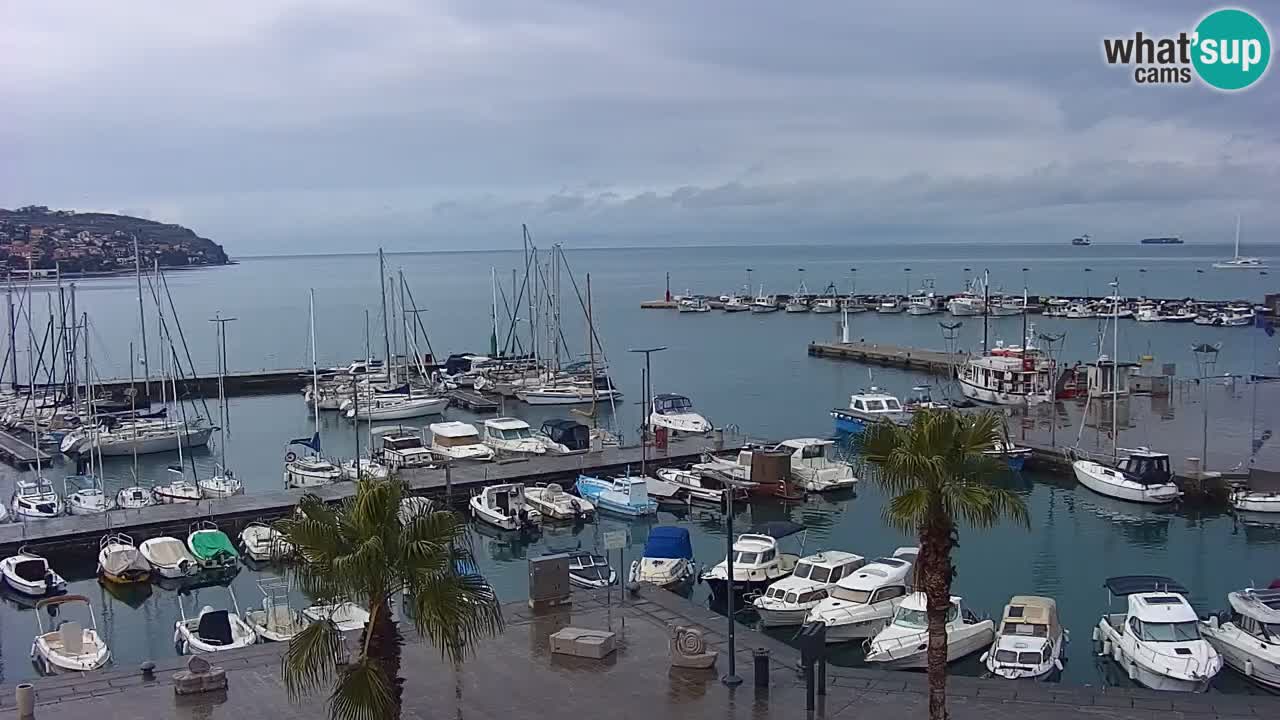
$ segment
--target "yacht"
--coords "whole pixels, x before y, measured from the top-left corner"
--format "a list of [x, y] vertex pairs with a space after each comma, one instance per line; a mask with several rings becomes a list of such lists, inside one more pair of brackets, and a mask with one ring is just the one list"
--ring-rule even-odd
[[299, 456], [291, 451], [286, 457], [286, 463], [284, 469], [284, 478], [286, 486], [290, 488], [311, 488], [329, 485], [342, 479], [342, 469], [330, 461], [316, 454], [309, 453]]
[[346, 418], [353, 420], [380, 422], [414, 418], [442, 414], [449, 404], [449, 398], [445, 396], [416, 396], [411, 393], [405, 394], [373, 394], [360, 397], [358, 401], [346, 400], [340, 407]]
[[679, 586], [692, 581], [696, 573], [689, 533], [686, 528], [673, 526], [657, 526], [650, 530], [640, 559], [632, 562], [629, 573], [629, 582], [642, 583], [668, 588]]
[[[659, 479], [678, 487], [683, 495], [692, 502], [696, 502], [719, 506], [724, 503], [724, 495], [727, 490], [721, 482], [714, 477], [694, 470], [684, 470], [676, 468], [660, 468], [654, 473]], [[735, 498], [746, 498], [747, 493], [745, 489], [736, 490]]]
[[883, 420], [905, 426], [910, 420], [910, 415], [897, 397], [883, 392], [878, 388], [873, 386], [870, 390], [851, 395], [848, 409], [836, 408], [830, 412], [835, 421], [835, 428], [838, 433], [860, 434], [870, 424]]
[[1200, 632], [1222, 657], [1226, 665], [1259, 684], [1274, 690], [1280, 690], [1280, 589], [1250, 589], [1228, 593], [1229, 611], [1208, 618], [1200, 624]]
[[578, 494], [587, 499], [599, 510], [631, 517], [655, 515], [657, 511], [657, 503], [649, 497], [647, 478], [629, 475], [610, 479], [580, 475], [575, 484]]
[[1262, 269], [1267, 269], [1268, 266], [1263, 259], [1256, 257], [1248, 257], [1240, 255], [1240, 219], [1238, 215], [1237, 219], [1235, 237], [1235, 249], [1233, 259], [1213, 263], [1213, 267], [1217, 269], [1243, 269], [1247, 270]]
[[561, 418], [545, 420], [535, 436], [543, 445], [549, 454], [559, 455], [585, 453], [591, 449], [592, 431], [588, 426], [575, 420]]
[[752, 603], [764, 627], [798, 626], [803, 624], [808, 613], [828, 596], [829, 591], [841, 579], [852, 574], [868, 562], [860, 555], [839, 551], [824, 551], [799, 559], [791, 575], [769, 585], [762, 595], [754, 599]]
[[560, 380], [549, 383], [523, 387], [515, 392], [517, 398], [530, 405], [562, 405], [585, 404], [596, 402], [606, 402], [620, 398], [622, 395], [607, 376], [599, 376], [594, 380]]
[[189, 423], [160, 420], [134, 420], [109, 427], [98, 426], [68, 433], [61, 442], [60, 449], [67, 454], [87, 454], [91, 451], [102, 456], [122, 456], [136, 454], [147, 454], [176, 451], [180, 445], [185, 448], [199, 447], [207, 445], [215, 428], [200, 419]]
[[1111, 597], [1125, 597], [1127, 602], [1127, 612], [1104, 614], [1094, 631], [1094, 641], [1101, 644], [1102, 655], [1110, 656], [1135, 682], [1149, 689], [1182, 692], [1205, 692], [1214, 676], [1222, 669], [1223, 658], [1202, 635], [1197, 615], [1186, 599], [1188, 592], [1182, 585], [1166, 577], [1144, 575], [1111, 577], [1104, 584]]
[[[876, 634], [868, 645], [865, 660], [891, 669], [918, 669], [927, 667], [928, 641], [927, 598], [923, 592], [916, 592], [908, 596], [897, 609], [891, 622]], [[947, 662], [953, 662], [990, 646], [995, 636], [994, 621], [979, 617], [963, 605], [960, 597], [952, 595], [946, 617]]]
[[391, 471], [386, 465], [372, 458], [362, 457], [341, 462], [340, 467], [343, 480], [357, 481], [362, 479], [385, 480], [390, 477]]
[[202, 606], [195, 617], [188, 619], [185, 605], [179, 597], [181, 619], [175, 623], [174, 646], [181, 655], [212, 653], [248, 647], [256, 642], [257, 634], [243, 620], [233, 591], [227, 586], [227, 592], [231, 602], [231, 609], [216, 609], [209, 605]]
[[1237, 512], [1252, 513], [1280, 513], [1280, 491], [1249, 490], [1246, 486], [1231, 491], [1230, 500], [1232, 506]]
[[1164, 504], [1178, 500], [1182, 493], [1174, 482], [1168, 455], [1143, 448], [1125, 451], [1128, 455], [1112, 465], [1086, 459], [1075, 460], [1072, 464], [1073, 472], [1080, 483], [1094, 492], [1118, 499], [1151, 504]]
[[826, 625], [826, 641], [830, 643], [867, 639], [878, 633], [891, 618], [910, 591], [914, 563], [918, 554], [918, 548], [900, 548], [890, 557], [876, 558], [840, 580], [828, 592], [828, 597], [817, 604], [806, 616], [806, 622], [820, 622]]
[[432, 435], [432, 451], [454, 460], [470, 460], [487, 461], [494, 457], [493, 449], [482, 443], [478, 432], [473, 425], [456, 421], [429, 424]]
[[789, 452], [791, 456], [790, 467], [792, 478], [801, 488], [808, 492], [825, 492], [851, 488], [857, 484], [858, 480], [851, 464], [838, 460], [835, 455], [835, 441], [816, 438], [798, 438], [784, 441], [773, 449]]
[[1051, 598], [1036, 596], [1014, 596], [1005, 607], [1001, 623], [994, 642], [982, 658], [989, 672], [1003, 679], [1044, 678], [1061, 672], [1065, 648], [1068, 637], [1059, 620], [1056, 601]]
[[46, 477], [38, 475], [33, 479], [18, 479], [15, 484], [15, 489], [11, 501], [11, 508], [15, 521], [22, 521], [32, 519], [47, 519], [63, 515], [63, 500]]
[[762, 592], [772, 583], [790, 575], [800, 559], [800, 555], [784, 553], [779, 550], [779, 540], [803, 531], [803, 526], [787, 521], [773, 521], [760, 524], [750, 532], [738, 536], [732, 546], [733, 558], [733, 576], [731, 584], [728, 575], [728, 557], [702, 574], [701, 578], [709, 587], [713, 601], [720, 603], [726, 600], [731, 587], [735, 596]]
[[173, 474], [175, 478], [169, 482], [154, 486], [150, 491], [156, 504], [172, 504], [198, 502], [202, 497], [200, 489], [196, 484], [186, 479], [182, 465], [168, 467], [167, 472]]
[[961, 392], [968, 398], [989, 404], [1026, 406], [1053, 400], [1054, 384], [1054, 363], [1033, 347], [1007, 347], [1000, 344], [987, 354], [969, 359], [957, 372]]
[[100, 479], [95, 475], [77, 475], [64, 478], [64, 487], [67, 511], [71, 515], [92, 515], [106, 512], [109, 506], [107, 498], [102, 488]]
[[115, 497], [115, 504], [118, 509], [139, 509], [155, 505], [157, 501], [151, 488], [136, 485], [122, 488], [117, 493]]
[[540, 512], [527, 504], [522, 483], [505, 483], [482, 488], [480, 492], [469, 499], [469, 507], [471, 515], [475, 520], [487, 523], [502, 530], [526, 532], [536, 529], [542, 520]]
[[[111, 654], [107, 644], [98, 631], [92, 605], [87, 597], [80, 595], [67, 595], [41, 600], [35, 606], [38, 630], [31, 649], [31, 658], [43, 674], [52, 675], [61, 672], [86, 672], [103, 668], [110, 660]], [[67, 604], [83, 604], [89, 617], [89, 627], [85, 628], [80, 622], [64, 619]], [[49, 617], [51, 626], [47, 631], [44, 625], [46, 613]]]
[[593, 516], [595, 509], [593, 504], [584, 498], [580, 498], [565, 492], [559, 484], [551, 483], [524, 488], [524, 494], [527, 504], [547, 520], [564, 520], [583, 521]]
[[674, 433], [699, 434], [710, 432], [713, 428], [711, 423], [704, 417], [695, 411], [689, 397], [671, 393], [655, 395], [652, 399], [652, 410], [649, 417], [650, 428], [664, 427]]
[[244, 492], [243, 484], [235, 475], [233, 471], [218, 464], [215, 468], [215, 472], [213, 476], [200, 480], [196, 483], [203, 498], [227, 498]]
[[480, 430], [483, 443], [498, 453], [514, 455], [538, 455], [545, 454], [547, 449], [543, 443], [535, 437], [528, 423], [520, 419], [507, 417], [485, 419]]

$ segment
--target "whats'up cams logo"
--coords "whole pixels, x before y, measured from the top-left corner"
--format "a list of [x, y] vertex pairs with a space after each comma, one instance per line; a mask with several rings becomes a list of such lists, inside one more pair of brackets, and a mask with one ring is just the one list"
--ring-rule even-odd
[[1262, 78], [1269, 64], [1272, 49], [1269, 34], [1261, 20], [1244, 10], [1229, 8], [1214, 11], [1200, 20], [1192, 32], [1181, 32], [1175, 37], [1150, 37], [1139, 31], [1131, 37], [1103, 39], [1104, 56], [1108, 64], [1132, 66], [1134, 82], [1141, 84], [1189, 84], [1197, 75], [1203, 83], [1218, 90], [1233, 91], [1248, 88]]

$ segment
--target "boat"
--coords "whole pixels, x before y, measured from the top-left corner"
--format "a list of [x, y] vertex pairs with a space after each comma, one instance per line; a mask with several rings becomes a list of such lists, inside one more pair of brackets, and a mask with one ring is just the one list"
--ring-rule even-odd
[[580, 551], [569, 552], [569, 580], [572, 585], [592, 589], [597, 589], [607, 587], [617, 583], [617, 575], [604, 556]]
[[835, 421], [835, 428], [838, 433], [859, 434], [870, 424], [884, 420], [895, 424], [904, 425], [910, 421], [910, 415], [897, 397], [883, 392], [878, 388], [873, 386], [869, 390], [851, 394], [848, 408], [835, 408], [830, 413]]
[[876, 312], [882, 314], [895, 314], [903, 312], [906, 308], [906, 306], [902, 299], [896, 296], [890, 296], [882, 299], [876, 306]]
[[[866, 662], [893, 669], [921, 669], [927, 666], [929, 635], [925, 592], [915, 592], [906, 597], [896, 611], [891, 622], [876, 634], [867, 645]], [[946, 660], [950, 663], [989, 647], [995, 636], [994, 621], [980, 618], [971, 610], [964, 606], [960, 597], [952, 595], [946, 617]]]
[[569, 419], [558, 418], [544, 421], [535, 437], [540, 440], [548, 453], [558, 455], [584, 453], [591, 449], [591, 431], [588, 426], [580, 422]]
[[809, 612], [828, 596], [828, 592], [839, 580], [851, 575], [867, 563], [866, 559], [858, 555], [841, 551], [824, 551], [799, 559], [791, 575], [773, 583], [759, 596], [754, 599], [752, 603], [763, 627], [797, 626], [803, 624]]
[[667, 393], [653, 396], [649, 424], [651, 428], [666, 428], [673, 433], [702, 434], [712, 431], [713, 426], [705, 417], [695, 411], [689, 398], [682, 395]]
[[1218, 269], [1242, 269], [1246, 270], [1263, 269], [1267, 269], [1268, 267], [1264, 260], [1258, 257], [1246, 256], [1240, 256], [1240, 217], [1237, 216], [1235, 235], [1235, 246], [1233, 259], [1213, 263], [1213, 268]]
[[17, 554], [0, 560], [0, 577], [9, 588], [23, 595], [37, 597], [55, 594], [66, 590], [66, 580], [53, 570], [45, 558], [23, 549]]
[[187, 549], [202, 569], [219, 569], [235, 567], [239, 559], [239, 553], [226, 534], [221, 531], [213, 521], [205, 520], [192, 525], [187, 538]]
[[15, 490], [11, 499], [11, 511], [16, 522], [33, 519], [46, 519], [61, 516], [64, 508], [62, 499], [49, 480], [41, 475], [37, 475], [34, 479], [18, 478], [15, 483]]
[[362, 479], [385, 480], [390, 477], [391, 471], [389, 467], [374, 459], [364, 457], [345, 461], [339, 465], [343, 480], [356, 481]]
[[1108, 464], [1088, 459], [1078, 459], [1071, 463], [1075, 477], [1082, 485], [1099, 494], [1133, 502], [1156, 504], [1164, 504], [1178, 500], [1182, 493], [1174, 482], [1168, 455], [1144, 447], [1126, 451], [1125, 458]]
[[726, 312], [731, 313], [736, 312], [751, 311], [750, 302], [741, 296], [735, 295], [730, 295], [725, 301], [722, 309]]
[[995, 639], [982, 659], [991, 675], [1005, 679], [1046, 678], [1059, 674], [1063, 668], [1063, 661], [1068, 635], [1060, 624], [1056, 600], [1040, 596], [1013, 596], [1005, 607]]
[[771, 295], [765, 295], [763, 289], [763, 285], [761, 285], [759, 294], [754, 298], [750, 304], [750, 312], [754, 314], [772, 313], [778, 311], [779, 307], [775, 296]]
[[820, 622], [826, 626], [826, 642], [833, 643], [869, 639], [879, 632], [890, 620], [911, 589], [913, 567], [918, 554], [918, 548], [898, 548], [891, 557], [882, 557], [872, 560], [851, 574], [840, 579], [828, 592], [828, 597], [820, 601], [806, 616], [806, 622]]
[[157, 501], [151, 488], [134, 485], [120, 489], [115, 495], [115, 506], [119, 509], [139, 509], [155, 505]]
[[866, 304], [855, 296], [851, 295], [841, 300], [841, 312], [849, 314], [855, 314], [867, 312], [869, 309]]
[[539, 439], [535, 438], [532, 430], [528, 423], [521, 419], [509, 417], [499, 417], [484, 420], [481, 427], [481, 436], [483, 443], [498, 453], [518, 455], [540, 455], [547, 453], [547, 448]]
[[481, 442], [479, 434], [474, 426], [460, 421], [449, 421], [428, 425], [432, 435], [431, 451], [455, 460], [469, 460], [486, 461], [494, 458], [494, 450]]
[[[722, 482], [712, 475], [693, 470], [684, 470], [676, 468], [660, 468], [655, 473], [658, 478], [679, 488], [682, 494], [691, 501], [718, 506], [723, 505], [726, 489]], [[748, 491], [744, 488], [735, 491], [735, 498], [745, 499]]]
[[198, 502], [202, 497], [199, 486], [185, 478], [185, 472], [180, 460], [178, 466], [168, 466], [167, 471], [175, 476], [175, 480], [154, 486], [151, 490], [154, 501], [159, 504], [172, 504]]
[[631, 517], [654, 515], [657, 511], [657, 503], [649, 497], [648, 486], [646, 478], [628, 475], [616, 478], [598, 478], [580, 474], [575, 484], [578, 494], [590, 501], [599, 510]]
[[1091, 245], [1092, 241], [1089, 234], [1086, 234], [1072, 239], [1071, 244], [1074, 246], [1087, 246]]
[[215, 466], [215, 473], [210, 477], [198, 480], [197, 485], [202, 496], [206, 498], [227, 498], [244, 492], [244, 486], [228, 466], [227, 459], [228, 438], [227, 429], [230, 407], [227, 402], [225, 390], [226, 326], [227, 321], [223, 320], [218, 312], [215, 316], [219, 348], [217, 357], [219, 417], [219, 428], [220, 436], [218, 446], [220, 457], [219, 461]]
[[632, 562], [629, 572], [629, 582], [634, 583], [643, 583], [666, 588], [676, 587], [691, 582], [696, 576], [696, 567], [688, 530], [682, 527], [670, 526], [657, 526], [651, 528], [640, 559]]
[[[106, 642], [98, 632], [95, 615], [90, 600], [82, 595], [67, 595], [38, 601], [35, 608], [38, 630], [31, 649], [31, 659], [44, 675], [51, 675], [61, 672], [86, 672], [101, 669], [111, 660], [111, 654]], [[89, 616], [89, 627], [85, 628], [80, 622], [65, 619], [54, 621], [61, 615], [65, 615], [68, 604], [83, 604]], [[51, 626], [47, 631], [44, 625], [46, 613], [49, 617]]]
[[310, 621], [300, 611], [293, 608], [290, 602], [288, 582], [281, 578], [268, 577], [258, 579], [257, 584], [263, 598], [260, 608], [254, 608], [244, 613], [244, 621], [253, 631], [259, 642], [287, 642], [309, 625]]
[[703, 313], [711, 311], [710, 305], [701, 297], [687, 297], [680, 300], [677, 305], [679, 313]]
[[1055, 379], [1053, 362], [1033, 347], [1008, 347], [998, 344], [996, 348], [983, 355], [969, 359], [957, 371], [957, 378], [963, 395], [973, 400], [989, 404], [1026, 406], [1052, 401]]
[[233, 590], [226, 587], [232, 609], [217, 609], [207, 605], [201, 607], [196, 617], [188, 620], [185, 605], [179, 598], [181, 619], [175, 623], [174, 646], [180, 655], [212, 653], [243, 648], [254, 644], [257, 639], [256, 632], [243, 621]]
[[303, 609], [302, 614], [308, 620], [314, 622], [328, 621], [332, 623], [341, 632], [350, 632], [364, 629], [370, 618], [370, 612], [349, 600], [335, 603], [311, 605]]
[[248, 558], [257, 562], [270, 562], [291, 554], [293, 550], [292, 545], [284, 540], [280, 532], [266, 523], [254, 521], [246, 525], [239, 535], [241, 547]]
[[1251, 490], [1244, 487], [1232, 490], [1230, 497], [1230, 501], [1234, 509], [1239, 512], [1254, 513], [1280, 513], [1280, 492], [1276, 491]]
[[948, 300], [946, 304], [947, 309], [953, 316], [976, 316], [985, 314], [986, 304], [983, 295], [977, 292], [979, 282], [976, 278], [968, 282], [964, 291]]
[[703, 573], [701, 579], [710, 589], [713, 603], [725, 603], [731, 587], [735, 596], [761, 593], [771, 584], [791, 574], [800, 558], [798, 554], [784, 553], [779, 551], [779, 540], [803, 532], [806, 528], [790, 521], [771, 521], [760, 524], [736, 538], [732, 546], [733, 562], [732, 583], [729, 578], [728, 557]]
[[342, 479], [342, 469], [331, 461], [321, 456], [316, 448], [320, 445], [318, 432], [310, 440], [304, 439], [294, 440], [291, 444], [305, 445], [310, 450], [301, 456], [291, 451], [287, 453], [284, 474], [285, 486], [291, 488], [309, 488], [329, 485]]
[[1028, 447], [1018, 446], [1011, 441], [1003, 439], [997, 439], [993, 444], [992, 448], [983, 452], [985, 456], [1003, 458], [1009, 469], [1015, 472], [1022, 472], [1026, 461], [1032, 454], [1032, 449]]
[[790, 467], [792, 478], [801, 488], [808, 492], [825, 492], [853, 488], [858, 481], [851, 464], [837, 460], [835, 453], [835, 444], [833, 440], [814, 438], [798, 438], [784, 441], [773, 449], [789, 452], [791, 456]]
[[1280, 630], [1280, 589], [1247, 589], [1228, 593], [1229, 610], [1218, 615], [1213, 615], [1200, 623], [1200, 631], [1206, 641], [1215, 648], [1227, 666], [1262, 686], [1280, 691]]
[[1168, 244], [1183, 244], [1184, 242], [1180, 237], [1174, 236], [1167, 236], [1163, 237], [1155, 237], [1143, 238], [1140, 242], [1140, 244], [1157, 244], [1161, 245]]
[[816, 299], [811, 307], [812, 312], [816, 314], [829, 314], [839, 312], [841, 309], [840, 299], [833, 294], [832, 295]]
[[168, 536], [160, 536], [143, 541], [139, 547], [141, 555], [160, 578], [169, 579], [178, 579], [192, 576], [199, 572], [200, 566], [196, 559], [188, 550], [184, 543], [176, 538]]
[[504, 530], [525, 532], [535, 530], [542, 520], [540, 512], [526, 503], [523, 483], [506, 483], [487, 486], [483, 488], [469, 499], [469, 508], [474, 519]]
[[106, 581], [119, 584], [144, 583], [150, 581], [151, 567], [130, 536], [123, 533], [115, 533], [104, 536], [100, 541], [97, 572]]
[[[219, 464], [215, 466], [215, 473], [211, 477], [199, 480], [197, 485], [203, 498], [225, 498], [240, 494], [244, 491], [243, 485], [231, 469], [226, 469], [223, 465]], [[224, 441], [219, 447], [225, 447]]]
[[104, 513], [108, 508], [107, 498], [102, 488], [100, 479], [95, 475], [77, 475], [65, 477], [64, 486], [67, 512], [71, 515], [88, 515]]
[[524, 486], [524, 494], [527, 504], [541, 515], [544, 520], [565, 520], [582, 521], [594, 516], [594, 507], [588, 500], [569, 494], [557, 483], [528, 487]]
[[374, 422], [381, 422], [421, 417], [442, 414], [451, 400], [446, 396], [414, 396], [411, 389], [408, 394], [374, 394], [361, 397], [358, 401], [346, 400], [339, 408], [347, 419]]
[[913, 295], [908, 298], [906, 310], [907, 314], [917, 316], [929, 315], [937, 313], [941, 310], [939, 298], [935, 295], [931, 281], [926, 281], [925, 285], [918, 294]]
[[1063, 317], [1070, 319], [1088, 319], [1096, 317], [1097, 313], [1087, 304], [1082, 302], [1068, 304], [1062, 314]]
[[214, 428], [202, 419], [190, 422], [136, 420], [111, 426], [97, 426], [86, 430], [68, 433], [63, 439], [59, 449], [68, 454], [93, 452], [98, 455], [110, 457], [174, 452], [180, 445], [188, 448], [206, 446], [211, 438]]
[[411, 434], [400, 428], [385, 428], [375, 434], [380, 436], [380, 447], [376, 455], [377, 459], [391, 472], [407, 469], [432, 467], [438, 464], [439, 458], [425, 446], [419, 431]]
[[810, 306], [805, 302], [803, 298], [796, 296], [792, 296], [784, 306], [785, 313], [805, 313], [810, 312]]
[[1186, 598], [1189, 593], [1181, 584], [1167, 577], [1147, 575], [1109, 577], [1104, 583], [1110, 598], [1125, 597], [1127, 602], [1127, 612], [1103, 614], [1094, 632], [1093, 639], [1101, 648], [1100, 654], [1108, 656], [1138, 684], [1154, 690], [1181, 692], [1206, 692], [1213, 677], [1222, 669], [1223, 658], [1201, 634], [1198, 617]]

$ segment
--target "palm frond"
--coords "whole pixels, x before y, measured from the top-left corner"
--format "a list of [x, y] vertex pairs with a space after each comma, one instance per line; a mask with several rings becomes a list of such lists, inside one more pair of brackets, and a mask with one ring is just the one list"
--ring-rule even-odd
[[330, 696], [330, 715], [333, 720], [383, 720], [396, 717], [395, 701], [390, 680], [376, 661], [368, 657], [361, 657], [342, 670]]
[[416, 630], [440, 648], [442, 655], [455, 662], [461, 662], [476, 640], [497, 634], [504, 626], [501, 606], [493, 589], [485, 579], [479, 575], [450, 572], [425, 574], [414, 578], [407, 590], [409, 603], [413, 606], [413, 619]]
[[927, 487], [919, 486], [908, 490], [891, 498], [882, 510], [882, 518], [887, 525], [908, 533], [916, 533], [924, 525], [928, 518], [931, 496], [931, 492]]
[[343, 636], [331, 622], [313, 622], [291, 638], [286, 651], [281, 660], [282, 676], [289, 695], [295, 700], [306, 694], [315, 690], [331, 681], [336, 669], [338, 661], [343, 655]]

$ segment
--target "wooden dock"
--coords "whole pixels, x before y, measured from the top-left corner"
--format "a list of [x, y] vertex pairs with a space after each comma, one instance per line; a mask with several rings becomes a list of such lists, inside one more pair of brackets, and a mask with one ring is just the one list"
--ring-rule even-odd
[[499, 405], [499, 398], [469, 389], [459, 388], [449, 392], [450, 404], [470, 411], [480, 413], [497, 412]]
[[34, 446], [25, 440], [5, 431], [0, 431], [0, 454], [6, 462], [18, 467], [27, 467], [35, 464], [38, 460], [42, 463], [50, 462], [53, 458], [49, 453]]
[[[96, 551], [100, 538], [109, 532], [128, 532], [137, 541], [170, 533], [184, 538], [192, 522], [213, 520], [234, 539], [247, 522], [280, 517], [293, 510], [300, 497], [309, 491], [328, 501], [337, 502], [354, 495], [355, 483], [340, 482], [311, 490], [283, 489], [186, 504], [161, 505], [137, 510], [114, 510], [98, 515], [67, 516], [30, 522], [0, 524], [0, 552], [11, 553], [25, 544], [37, 552], [62, 552], [83, 549]], [[636, 446], [583, 454], [547, 456], [503, 463], [458, 463], [448, 469], [414, 469], [400, 473], [415, 494], [460, 505], [483, 486], [506, 482], [560, 482], [569, 488], [579, 474], [613, 475], [626, 471], [629, 467], [638, 472], [642, 455], [641, 447]], [[732, 449], [743, 445], [746, 439], [736, 435], [717, 437], [672, 438], [665, 450], [648, 448], [648, 461], [653, 467], [697, 462], [703, 451]]]
[[808, 346], [809, 356], [845, 360], [865, 364], [899, 368], [950, 377], [954, 372], [954, 368], [964, 362], [967, 357], [963, 352], [952, 355], [937, 351], [879, 343], [855, 342], [851, 343], [831, 342], [811, 342]]

